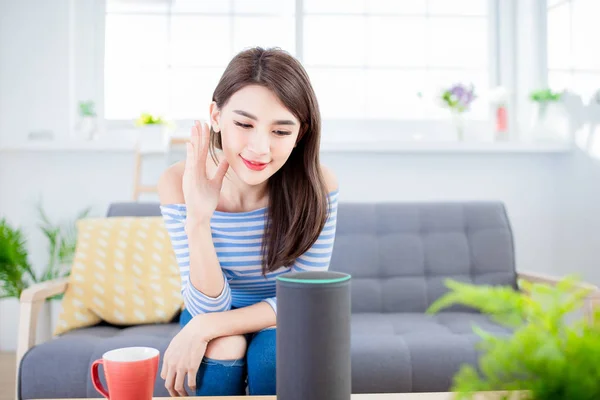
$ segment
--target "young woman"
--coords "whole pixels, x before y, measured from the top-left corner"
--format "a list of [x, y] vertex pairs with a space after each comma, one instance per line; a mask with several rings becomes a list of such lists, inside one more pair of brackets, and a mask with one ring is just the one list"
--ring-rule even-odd
[[321, 120], [317, 101], [306, 72], [297, 60], [282, 50], [254, 48], [237, 54], [227, 67], [214, 92], [210, 110], [210, 126], [196, 122], [192, 130], [185, 161], [173, 165], [164, 172], [159, 181], [161, 208], [180, 268], [185, 309], [181, 316], [181, 330], [171, 341], [163, 357], [161, 375], [171, 396], [187, 396], [184, 382], [199, 396], [244, 395], [247, 387], [250, 395], [275, 394], [276, 277], [291, 271], [328, 270], [335, 237], [338, 190], [335, 176], [319, 163]]

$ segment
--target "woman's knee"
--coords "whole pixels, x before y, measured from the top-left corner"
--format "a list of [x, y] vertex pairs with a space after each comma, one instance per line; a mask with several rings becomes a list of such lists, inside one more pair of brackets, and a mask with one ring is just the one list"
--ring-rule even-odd
[[205, 352], [205, 357], [217, 360], [232, 360], [244, 358], [246, 353], [247, 345], [246, 338], [242, 335], [236, 335], [234, 336], [226, 336], [217, 338], [210, 341]]
[[276, 388], [276, 329], [269, 329], [260, 332], [255, 335], [249, 344], [247, 354], [248, 387], [251, 395], [274, 395]]

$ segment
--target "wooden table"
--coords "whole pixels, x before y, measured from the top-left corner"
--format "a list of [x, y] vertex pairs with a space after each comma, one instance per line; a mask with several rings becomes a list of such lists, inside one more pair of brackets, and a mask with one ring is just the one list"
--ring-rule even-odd
[[[352, 400], [450, 400], [454, 399], [454, 395], [451, 393], [404, 393], [400, 394], [352, 394]], [[228, 396], [224, 397], [178, 397], [178, 399], [187, 400], [209, 399], [212, 400], [276, 400], [276, 396]], [[475, 398], [478, 400], [499, 400], [504, 392], [487, 392], [486, 394], [482, 393]], [[510, 398], [512, 400], [517, 400], [520, 398], [518, 393], [515, 392]], [[173, 398], [154, 398], [154, 400], [169, 400]], [[53, 399], [56, 400], [69, 400], [67, 399]]]

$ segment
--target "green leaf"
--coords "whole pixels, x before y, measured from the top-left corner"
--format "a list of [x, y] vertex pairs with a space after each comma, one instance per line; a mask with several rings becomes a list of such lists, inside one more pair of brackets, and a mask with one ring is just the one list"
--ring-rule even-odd
[[88, 217], [91, 212], [91, 208], [86, 208], [78, 212], [74, 220], [60, 223], [53, 223], [44, 211], [42, 205], [37, 206], [41, 222], [40, 227], [46, 238], [48, 243], [48, 260], [41, 279], [43, 281], [69, 276], [71, 265], [75, 255], [77, 243], [77, 231], [76, 224], [78, 220]]
[[512, 333], [507, 335], [495, 335], [474, 326], [473, 330], [481, 340], [476, 344], [480, 355], [477, 366], [464, 365], [454, 377], [452, 388], [466, 398], [474, 391], [527, 390], [532, 400], [584, 399], [589, 400], [600, 398], [600, 321], [600, 311], [594, 311], [593, 322], [583, 318], [569, 322], [567, 317], [580, 309], [591, 288], [577, 288], [577, 278], [569, 275], [554, 287], [540, 283], [519, 282], [520, 289], [516, 290], [511, 287], [474, 285], [449, 280], [445, 284], [450, 290], [430, 306], [427, 313], [435, 313], [454, 304], [462, 304], [473, 308], [511, 328]]
[[5, 218], [0, 219], [0, 297], [14, 297], [19, 298], [23, 290], [28, 287], [29, 282], [35, 282], [36, 278], [28, 261], [28, 254], [26, 248], [26, 241], [22, 230], [12, 227]]

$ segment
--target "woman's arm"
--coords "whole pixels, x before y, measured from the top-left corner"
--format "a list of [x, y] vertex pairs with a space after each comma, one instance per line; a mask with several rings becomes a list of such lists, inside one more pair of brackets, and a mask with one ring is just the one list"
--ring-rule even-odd
[[[218, 337], [244, 334], [259, 331], [266, 328], [275, 327], [277, 314], [276, 297], [270, 297], [256, 304], [238, 309], [198, 316], [198, 325], [202, 331], [204, 338], [208, 341]], [[324, 271], [328, 270], [334, 243], [337, 221], [338, 185], [335, 175], [327, 169], [322, 168], [329, 194], [329, 215], [326, 223], [317, 240], [309, 250], [297, 259], [290, 272], [311, 271]]]
[[219, 337], [241, 335], [248, 333], [257, 332], [263, 329], [276, 326], [276, 315], [271, 306], [264, 302], [260, 302], [249, 306], [227, 311], [207, 314], [197, 316], [193, 319], [202, 333], [203, 340], [209, 341]]
[[210, 224], [186, 224], [186, 208], [182, 188], [182, 180], [184, 161], [170, 167], [164, 172], [159, 181], [158, 189], [161, 205], [161, 210], [176, 256], [180, 268], [182, 281], [182, 295], [186, 307], [192, 316], [205, 313], [225, 311], [231, 309], [231, 295], [229, 286], [220, 266], [212, 238]]

